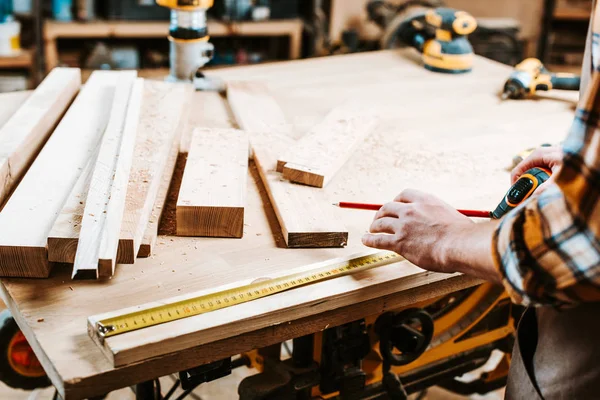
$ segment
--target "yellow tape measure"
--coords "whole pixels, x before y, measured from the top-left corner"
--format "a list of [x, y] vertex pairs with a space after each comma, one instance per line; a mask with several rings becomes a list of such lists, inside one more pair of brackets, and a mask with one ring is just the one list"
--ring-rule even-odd
[[100, 320], [95, 323], [96, 334], [101, 341], [109, 337], [201, 314], [243, 303], [302, 286], [346, 275], [389, 264], [403, 260], [398, 254], [391, 252], [380, 252], [350, 259], [344, 261], [334, 262], [325, 266], [281, 277], [253, 283], [235, 288], [157, 306]]

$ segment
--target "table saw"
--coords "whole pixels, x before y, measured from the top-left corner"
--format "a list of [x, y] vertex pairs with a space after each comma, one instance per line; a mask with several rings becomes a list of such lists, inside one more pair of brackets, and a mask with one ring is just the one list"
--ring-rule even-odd
[[[89, 316], [207, 289], [364, 251], [360, 238], [373, 218], [370, 212], [332, 208], [330, 213], [345, 223], [350, 233], [347, 247], [336, 249], [286, 249], [273, 209], [255, 167], [251, 161], [243, 240], [174, 237], [168, 218], [174, 214], [168, 203], [154, 255], [133, 265], [121, 266], [114, 278], [105, 282], [70, 281], [70, 270], [57, 265], [47, 280], [2, 279], [0, 287], [2, 296], [55, 388], [64, 399], [93, 397], [180, 371], [189, 371], [245, 352], [247, 361], [258, 366], [271, 346], [296, 337], [296, 348], [303, 346], [303, 336], [329, 341], [335, 327], [359, 331], [387, 311], [431, 306], [446, 296], [481, 284], [471, 277], [426, 272], [405, 261], [350, 276], [311, 285], [258, 300], [256, 306], [272, 308], [278, 312], [267, 320], [253, 320], [250, 306], [239, 314], [239, 321], [226, 330], [216, 330], [201, 341], [188, 341], [181, 332], [207, 320], [194, 317], [168, 325], [174, 341], [181, 339], [175, 352], [115, 368], [86, 333], [86, 321]], [[209, 73], [226, 81], [256, 81], [267, 84], [293, 126], [293, 134], [299, 136], [323, 117], [331, 107], [352, 96], [376, 96], [394, 106], [383, 113], [380, 127], [323, 191], [328, 200], [364, 201], [378, 203], [394, 198], [403, 188], [415, 188], [433, 193], [458, 208], [493, 209], [510, 184], [508, 168], [515, 153], [548, 142], [559, 142], [565, 137], [573, 116], [576, 93], [551, 92], [543, 99], [500, 103], [499, 94], [511, 68], [476, 56], [472, 73], [458, 76], [438, 74], [422, 69], [416, 51], [396, 50], [215, 70]], [[195, 92], [192, 109], [180, 152], [186, 153], [192, 126], [231, 127], [235, 124], [225, 99], [216, 93]], [[295, 299], [312, 299], [308, 306], [293, 307]], [[0, 110], [11, 102], [10, 97], [0, 97]], [[178, 171], [170, 188], [176, 195]], [[232, 308], [217, 311], [231, 318]], [[500, 293], [496, 293], [493, 305], [503, 300]], [[472, 314], [460, 310], [456, 318]], [[319, 348], [309, 341], [308, 349]]]

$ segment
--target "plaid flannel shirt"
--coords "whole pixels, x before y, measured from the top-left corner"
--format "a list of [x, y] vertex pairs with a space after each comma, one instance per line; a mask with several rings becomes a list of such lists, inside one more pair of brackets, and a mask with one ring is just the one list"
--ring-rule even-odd
[[569, 134], [563, 145], [564, 156], [563, 165], [555, 177], [557, 181], [546, 190], [515, 209], [502, 220], [494, 235], [493, 246], [496, 265], [501, 273], [505, 287], [514, 301], [526, 305], [550, 305], [560, 308], [587, 302], [600, 302], [600, 15], [599, 6], [594, 9], [588, 41], [587, 60], [583, 65], [581, 98]]

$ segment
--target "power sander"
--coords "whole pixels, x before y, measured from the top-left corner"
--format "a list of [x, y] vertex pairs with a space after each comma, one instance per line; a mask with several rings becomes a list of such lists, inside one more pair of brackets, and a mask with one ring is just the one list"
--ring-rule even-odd
[[223, 82], [215, 78], [208, 78], [201, 72], [201, 68], [207, 64], [212, 58], [214, 53], [214, 47], [209, 41], [206, 12], [213, 4], [214, 0], [156, 0], [158, 5], [171, 9], [169, 34], [170, 48], [170, 73], [166, 80], [173, 82], [193, 82], [197, 90], [224, 90]]
[[411, 46], [421, 52], [425, 68], [432, 71], [447, 73], [462, 73], [471, 71], [475, 54], [467, 36], [473, 32], [477, 27], [476, 19], [466, 12], [442, 7], [435, 7], [436, 3], [425, 1], [408, 1], [399, 6], [392, 5], [382, 0], [371, 0], [367, 6], [369, 18], [381, 27], [385, 32], [381, 40], [382, 48], [392, 48], [398, 45]]

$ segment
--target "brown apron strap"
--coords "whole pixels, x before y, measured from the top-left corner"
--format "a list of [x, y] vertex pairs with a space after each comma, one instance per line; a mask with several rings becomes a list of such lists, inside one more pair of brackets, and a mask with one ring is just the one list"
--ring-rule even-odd
[[535, 380], [535, 373], [533, 363], [533, 356], [537, 347], [537, 322], [534, 308], [528, 308], [522, 316], [517, 329], [517, 335], [511, 361], [511, 366], [505, 393], [505, 400], [519, 400], [523, 399], [532, 400], [544, 400]]

